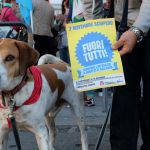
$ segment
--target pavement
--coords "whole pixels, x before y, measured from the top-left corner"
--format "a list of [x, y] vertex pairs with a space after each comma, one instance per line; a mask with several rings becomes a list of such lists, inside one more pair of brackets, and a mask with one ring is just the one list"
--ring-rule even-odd
[[[80, 133], [78, 128], [74, 120], [74, 117], [71, 112], [70, 108], [66, 107], [64, 107], [59, 113], [56, 118], [55, 123], [56, 123], [57, 133], [55, 145], [55, 150], [81, 150]], [[107, 102], [104, 98], [104, 96], [99, 96], [96, 92], [95, 97], [95, 106], [89, 107], [85, 106], [85, 119], [87, 134], [88, 136], [89, 150], [94, 150], [101, 130], [107, 115], [107, 108], [109, 107], [105, 107], [110, 105], [112, 101], [112, 97], [110, 96], [107, 97]], [[31, 132], [20, 131], [19, 133], [20, 135], [22, 150], [38, 150], [36, 141], [34, 136]], [[100, 146], [99, 150], [110, 150], [109, 137], [109, 120], [108, 123], [104, 136], [101, 147]], [[7, 150], [17, 150], [14, 139], [12, 133], [10, 133], [9, 137], [9, 141]], [[142, 142], [139, 139], [139, 143], [138, 145]]]

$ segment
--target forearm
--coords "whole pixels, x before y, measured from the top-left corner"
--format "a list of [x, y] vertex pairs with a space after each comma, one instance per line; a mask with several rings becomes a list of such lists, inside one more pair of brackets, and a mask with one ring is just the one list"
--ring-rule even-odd
[[132, 25], [138, 27], [139, 29], [143, 31], [144, 34], [148, 34], [147, 33], [150, 27], [150, 0], [143, 0], [140, 10], [139, 16], [137, 18], [134, 24]]

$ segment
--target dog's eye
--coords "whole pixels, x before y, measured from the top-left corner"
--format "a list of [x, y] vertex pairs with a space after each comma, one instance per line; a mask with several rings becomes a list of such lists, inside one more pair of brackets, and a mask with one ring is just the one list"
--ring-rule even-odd
[[12, 61], [15, 57], [12, 55], [8, 55], [5, 59], [5, 61]]

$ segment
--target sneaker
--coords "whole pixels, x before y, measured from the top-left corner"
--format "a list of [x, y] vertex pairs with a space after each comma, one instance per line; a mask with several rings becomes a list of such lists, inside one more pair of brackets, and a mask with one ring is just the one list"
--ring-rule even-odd
[[66, 108], [70, 108], [70, 105], [68, 104], [67, 103]]
[[86, 99], [85, 102], [85, 106], [92, 107], [90, 106], [95, 106], [95, 103], [93, 98], [88, 98], [90, 99]]

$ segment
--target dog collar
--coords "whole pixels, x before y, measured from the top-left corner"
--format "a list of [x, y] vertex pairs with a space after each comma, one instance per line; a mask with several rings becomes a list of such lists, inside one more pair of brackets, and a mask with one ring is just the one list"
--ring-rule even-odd
[[[30, 105], [36, 103], [38, 101], [41, 94], [42, 86], [42, 80], [41, 71], [38, 67], [34, 66], [30, 67], [29, 69], [33, 76], [34, 82], [34, 88], [31, 95], [22, 105], [23, 106], [24, 105]], [[22, 106], [20, 106], [15, 106], [15, 110], [16, 110]]]
[[[41, 94], [42, 85], [42, 81], [41, 72], [40, 68], [39, 68], [35, 66], [31, 66], [29, 69], [29, 70], [33, 76], [34, 82], [34, 88], [30, 97], [20, 106], [15, 106], [14, 111], [15, 111], [21, 107], [21, 106], [26, 105], [30, 105], [36, 103], [38, 101]], [[6, 109], [5, 105], [4, 104], [0, 104], [0, 108], [2, 108]], [[24, 86], [19, 86], [21, 87], [20, 89]], [[21, 84], [24, 85], [26, 84]], [[16, 92], [15, 93], [16, 95]]]
[[2, 91], [1, 90], [2, 102], [2, 106], [0, 106], [1, 109], [1, 107], [6, 105], [5, 98], [6, 95], [10, 97], [11, 98], [12, 97], [18, 92], [23, 88], [21, 87], [25, 87], [24, 86], [27, 82], [28, 76], [27, 75], [27, 71], [25, 71], [25, 73], [20, 83], [11, 90], [7, 91], [8, 90]]
[[16, 87], [13, 87], [15, 88], [9, 91], [2, 91], [2, 96], [8, 95], [13, 96], [14, 95], [21, 90], [23, 86], [27, 83], [28, 75], [27, 77], [27, 73], [26, 71], [23, 77], [21, 83], [20, 81], [20, 85], [19, 83]]

